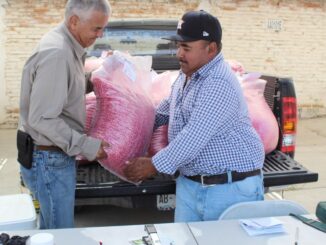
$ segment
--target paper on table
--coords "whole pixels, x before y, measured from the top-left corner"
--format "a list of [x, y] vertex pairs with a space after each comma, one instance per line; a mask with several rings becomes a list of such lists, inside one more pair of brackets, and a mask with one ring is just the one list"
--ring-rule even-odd
[[284, 233], [285, 231], [283, 224], [281, 221], [273, 217], [267, 217], [265, 218], [246, 219], [242, 219], [239, 221], [241, 225], [247, 233], [251, 236], [267, 234]]
[[[175, 242], [173, 240], [168, 237], [162, 236], [161, 238], [160, 236], [160, 241], [162, 245], [175, 245]], [[146, 244], [142, 239], [136, 238], [137, 239], [133, 239], [128, 242], [132, 245], [146, 245]]]

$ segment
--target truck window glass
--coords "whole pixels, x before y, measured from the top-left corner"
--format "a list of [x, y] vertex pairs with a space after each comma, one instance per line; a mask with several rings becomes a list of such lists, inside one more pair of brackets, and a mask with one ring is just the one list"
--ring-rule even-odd
[[95, 43], [88, 49], [88, 56], [93, 56], [100, 57], [102, 50], [113, 50], [128, 51], [132, 55], [142, 55], [163, 56], [176, 56], [176, 46], [175, 42], [163, 39], [161, 38], [175, 34], [175, 30], [162, 30], [140, 29], [120, 29], [107, 27], [105, 30], [102, 38], [97, 39]]

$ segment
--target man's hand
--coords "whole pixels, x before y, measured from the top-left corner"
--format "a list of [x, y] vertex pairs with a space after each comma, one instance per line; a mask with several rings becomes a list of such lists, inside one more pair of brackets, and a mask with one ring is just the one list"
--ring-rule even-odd
[[145, 157], [138, 157], [140, 158], [135, 158], [131, 160], [126, 162], [127, 165], [124, 170], [124, 173], [127, 179], [134, 182], [139, 182], [147, 178], [149, 178], [157, 174], [157, 170], [156, 169], [152, 163], [151, 158]]
[[104, 147], [108, 147], [110, 146], [109, 143], [108, 143], [104, 141], [102, 141], [99, 149], [96, 155], [96, 159], [102, 159], [107, 157], [107, 155], [104, 149]]

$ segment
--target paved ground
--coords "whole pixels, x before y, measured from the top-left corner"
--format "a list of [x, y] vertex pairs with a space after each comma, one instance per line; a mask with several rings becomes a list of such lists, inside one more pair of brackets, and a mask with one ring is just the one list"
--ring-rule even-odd
[[[283, 192], [276, 189], [276, 193], [282, 195], [284, 199], [293, 200], [302, 204], [309, 212], [314, 213], [317, 203], [322, 200], [326, 201], [326, 118], [316, 118], [314, 119], [305, 119], [299, 121], [296, 153], [295, 158], [296, 160], [310, 170], [319, 173], [319, 178], [318, 182], [288, 186]], [[163, 213], [159, 219], [157, 212], [150, 212], [147, 210], [127, 210], [114, 207], [104, 207], [92, 208], [86, 207], [76, 215], [77, 226], [87, 226], [110, 225], [138, 223], [155, 223], [172, 221], [172, 215], [167, 213]], [[16, 161], [16, 147], [15, 130], [0, 130], [0, 195], [19, 193], [23, 191], [20, 185], [18, 170], [18, 165]], [[125, 220], [121, 219], [123, 213], [126, 217]], [[265, 198], [271, 198], [269, 195]]]
[[316, 205], [320, 200], [326, 201], [326, 118], [317, 118], [315, 119], [307, 119], [299, 121], [298, 131], [297, 146], [295, 157], [297, 161], [312, 171], [318, 172], [319, 176], [318, 182], [289, 186], [287, 190], [284, 193], [284, 198], [287, 199], [299, 202], [311, 212], [315, 212]]

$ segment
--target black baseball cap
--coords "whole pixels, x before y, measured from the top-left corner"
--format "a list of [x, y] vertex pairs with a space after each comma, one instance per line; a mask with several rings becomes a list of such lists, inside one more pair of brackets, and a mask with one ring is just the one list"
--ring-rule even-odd
[[190, 11], [184, 14], [178, 24], [177, 30], [177, 34], [167, 37], [162, 38], [168, 40], [177, 41], [188, 42], [200, 40], [214, 41], [220, 44], [222, 36], [222, 29], [220, 24], [217, 18], [205, 11], [201, 10], [199, 11]]

